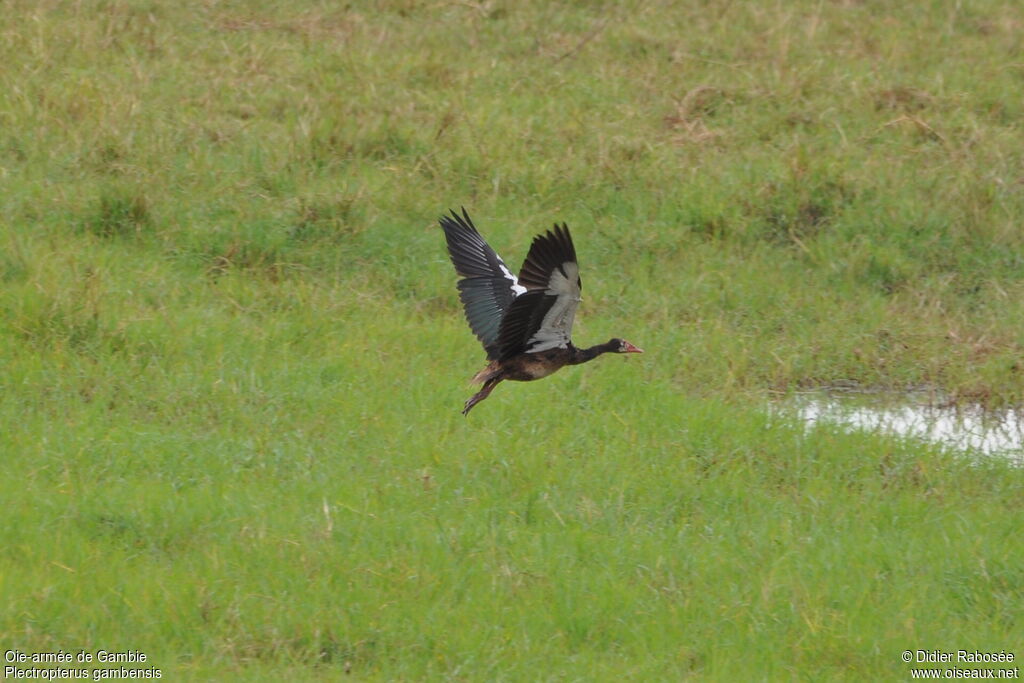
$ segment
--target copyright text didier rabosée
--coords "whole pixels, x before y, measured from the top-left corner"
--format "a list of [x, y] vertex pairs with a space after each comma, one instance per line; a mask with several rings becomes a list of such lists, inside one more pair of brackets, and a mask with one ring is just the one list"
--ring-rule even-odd
[[911, 669], [912, 678], [958, 678], [999, 679], [1020, 679], [1020, 670], [1018, 666], [1004, 666], [1015, 661], [1014, 653], [1006, 650], [988, 651], [957, 649], [959, 650], [917, 649], [902, 651], [901, 658], [903, 662], [923, 665], [936, 664], [940, 666], [926, 666]]

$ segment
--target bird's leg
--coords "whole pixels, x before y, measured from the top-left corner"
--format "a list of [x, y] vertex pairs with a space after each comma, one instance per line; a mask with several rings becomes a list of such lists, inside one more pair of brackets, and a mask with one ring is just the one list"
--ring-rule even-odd
[[498, 378], [487, 379], [482, 389], [466, 401], [462, 414], [466, 416], [473, 406], [487, 398], [493, 389], [503, 378], [498, 377]]

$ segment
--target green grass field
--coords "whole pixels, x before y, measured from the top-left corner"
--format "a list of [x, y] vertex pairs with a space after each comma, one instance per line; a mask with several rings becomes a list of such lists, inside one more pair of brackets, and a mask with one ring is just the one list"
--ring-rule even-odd
[[[13, 0], [0, 13], [0, 501], [0, 649], [29, 652], [141, 651], [166, 680], [780, 680], [909, 680], [901, 651], [977, 649], [1024, 654], [1024, 469], [998, 459], [978, 461], [913, 441], [799, 425], [764, 410], [769, 394], [841, 382], [873, 387], [935, 386], [960, 400], [996, 407], [1024, 403], [1024, 8], [1014, 1], [572, 2], [202, 2]], [[464, 323], [437, 216], [463, 204], [510, 267], [517, 267], [533, 235], [564, 219], [574, 232], [585, 292], [574, 335], [583, 346], [622, 336], [647, 350], [643, 357], [609, 357], [532, 384], [504, 384], [466, 419], [459, 412], [484, 355]]]

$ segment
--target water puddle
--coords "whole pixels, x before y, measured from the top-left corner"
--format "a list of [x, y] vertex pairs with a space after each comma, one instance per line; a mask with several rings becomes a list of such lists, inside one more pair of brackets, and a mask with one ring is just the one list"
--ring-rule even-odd
[[969, 454], [1005, 457], [1024, 465], [1024, 414], [1017, 410], [984, 410], [977, 406], [951, 406], [933, 391], [922, 391], [905, 393], [821, 390], [797, 394], [775, 405], [775, 410], [782, 414], [794, 415], [807, 425], [826, 423], [853, 429], [884, 433], [919, 439]]

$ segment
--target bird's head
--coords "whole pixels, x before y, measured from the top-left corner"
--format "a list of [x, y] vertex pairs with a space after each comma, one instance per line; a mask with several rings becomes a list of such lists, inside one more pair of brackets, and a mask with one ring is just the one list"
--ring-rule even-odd
[[642, 349], [637, 347], [625, 340], [617, 338], [613, 338], [608, 342], [608, 346], [614, 353], [643, 353]]

